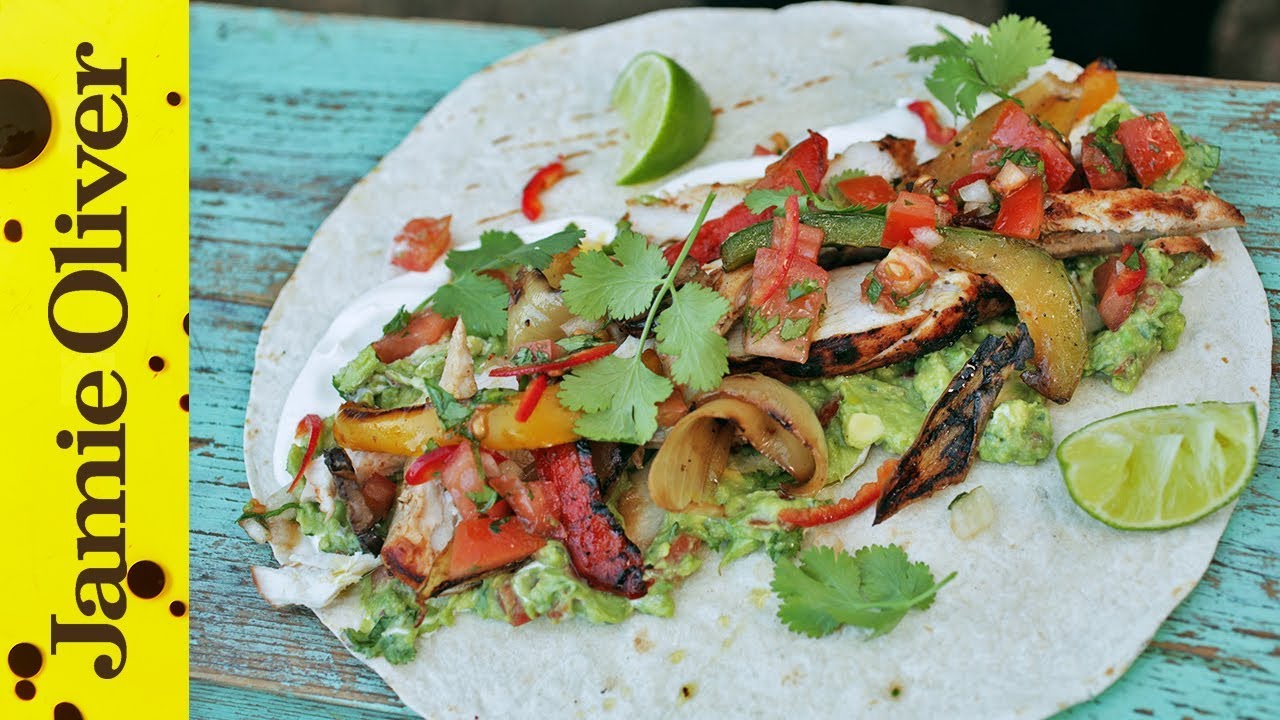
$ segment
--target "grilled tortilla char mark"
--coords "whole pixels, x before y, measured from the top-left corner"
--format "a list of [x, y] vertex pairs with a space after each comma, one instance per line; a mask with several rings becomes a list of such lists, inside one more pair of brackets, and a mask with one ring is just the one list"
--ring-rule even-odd
[[881, 523], [906, 505], [939, 489], [963, 481], [974, 460], [982, 434], [993, 412], [996, 400], [1009, 373], [1032, 358], [1033, 345], [1025, 325], [1020, 325], [1007, 336], [989, 336], [955, 376], [926, 418], [918, 436], [904, 454], [878, 501], [874, 524]]
[[1244, 218], [1236, 207], [1205, 190], [1184, 186], [1172, 191], [1160, 192], [1135, 188], [1103, 191], [1087, 189], [1069, 193], [1049, 194], [1046, 199], [1045, 216], [1041, 237], [1033, 242], [1058, 258], [1119, 252], [1126, 244], [1136, 245], [1151, 238], [1179, 235], [1194, 235], [1213, 230], [1244, 225]]
[[[807, 362], [799, 363], [742, 353], [741, 330], [730, 339], [732, 373], [759, 372], [779, 379], [792, 381], [862, 372], [915, 358], [949, 345], [979, 323], [1007, 311], [1012, 305], [1001, 288], [990, 278], [961, 271], [943, 270], [930, 289], [900, 317], [874, 309], [861, 296], [860, 282], [871, 266], [834, 268], [828, 288], [828, 307], [822, 318]], [[864, 320], [869, 314], [884, 324], [868, 326]]]
[[589, 441], [580, 441], [533, 451], [537, 472], [541, 480], [548, 482], [559, 499], [563, 540], [575, 569], [592, 587], [631, 598], [641, 597], [648, 591], [643, 578], [643, 558], [638, 548], [625, 534], [623, 529], [604, 502]]

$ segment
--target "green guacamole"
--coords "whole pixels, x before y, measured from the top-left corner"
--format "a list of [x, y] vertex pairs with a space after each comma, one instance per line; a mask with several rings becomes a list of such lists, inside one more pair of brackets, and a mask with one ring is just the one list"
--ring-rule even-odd
[[[842, 398], [837, 414], [826, 430], [830, 466], [829, 481], [842, 481], [860, 462], [863, 449], [876, 443], [892, 454], [902, 454], [916, 438], [929, 408], [936, 402], [954, 376], [988, 335], [1007, 332], [1010, 328], [1006, 323], [991, 322], [947, 347], [908, 363], [867, 373], [798, 383], [794, 387], [814, 409], [821, 407], [838, 391]], [[987, 462], [1034, 464], [1047, 457], [1052, 449], [1052, 426], [1043, 399], [1015, 377], [1011, 376], [980, 442], [979, 457]]]

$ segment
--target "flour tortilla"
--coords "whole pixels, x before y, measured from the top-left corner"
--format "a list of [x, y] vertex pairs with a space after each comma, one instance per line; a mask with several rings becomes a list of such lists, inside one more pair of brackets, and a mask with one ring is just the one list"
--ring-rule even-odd
[[[848, 547], [896, 542], [940, 575], [959, 573], [928, 611], [911, 613], [893, 633], [870, 641], [850, 628], [818, 641], [792, 634], [777, 619], [768, 558], [740, 559], [717, 574], [714, 559], [677, 592], [676, 617], [666, 620], [637, 615], [618, 626], [540, 620], [519, 628], [462, 616], [456, 626], [419, 639], [417, 661], [396, 667], [380, 659], [365, 660], [412, 709], [428, 717], [577, 716], [659, 717], [671, 715], [761, 717], [794, 711], [809, 717], [1042, 717], [1096, 695], [1120, 676], [1203, 574], [1229, 517], [1229, 507], [1190, 527], [1159, 533], [1116, 532], [1085, 515], [1072, 502], [1051, 459], [1031, 468], [979, 463], [967, 483], [910, 506], [880, 527], [858, 519], [812, 534], [814, 541]], [[662, 12], [556, 39], [505, 59], [469, 79], [436, 106], [398, 147], [355, 187], [320, 228], [263, 326], [244, 431], [248, 477], [254, 496], [265, 497], [278, 486], [271, 445], [286, 393], [330, 321], [356, 296], [397, 274], [388, 263], [388, 241], [409, 217], [453, 213], [455, 238], [472, 241], [481, 229], [521, 224], [515, 207], [522, 184], [536, 168], [563, 153], [577, 172], [545, 195], [548, 212], [620, 216], [625, 198], [644, 190], [612, 185], [623, 131], [607, 104], [615, 74], [636, 52], [658, 50], [690, 69], [722, 112], [697, 165], [736, 158], [776, 130], [798, 140], [804, 131], [879, 112], [903, 96], [928, 97], [921, 80], [929, 68], [905, 60], [908, 45], [936, 41], [938, 24], [966, 37], [978, 27], [967, 20], [917, 9], [813, 3], [775, 11], [694, 9]], [[1204, 400], [1254, 401], [1265, 424], [1271, 336], [1262, 285], [1234, 230], [1208, 237], [1221, 259], [1182, 288], [1188, 327], [1176, 352], [1159, 356], [1133, 396], [1122, 396], [1095, 380], [1085, 380], [1071, 405], [1052, 408], [1056, 440], [1092, 420], [1137, 407]], [[997, 504], [994, 526], [970, 541], [959, 541], [951, 532], [946, 504], [956, 493], [984, 485]], [[361, 622], [358, 600], [350, 593], [316, 614], [334, 632]], [[1223, 315], [1222, 297], [1235, 298]]]

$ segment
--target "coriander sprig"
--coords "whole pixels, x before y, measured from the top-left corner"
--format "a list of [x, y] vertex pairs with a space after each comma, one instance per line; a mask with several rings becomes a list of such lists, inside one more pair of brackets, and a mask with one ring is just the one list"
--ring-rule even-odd
[[984, 92], [990, 92], [1002, 98], [1011, 99], [1008, 92], [1026, 77], [1030, 69], [1052, 58], [1049, 29], [1036, 19], [1010, 14], [999, 19], [989, 27], [987, 35], [975, 34], [966, 42], [943, 27], [937, 27], [944, 39], [932, 45], [918, 45], [908, 48], [908, 58], [915, 62], [938, 59], [925, 83], [930, 92], [954, 114], [972, 117], [976, 114], [977, 99]]
[[[584, 317], [626, 320], [647, 309], [639, 341], [642, 348], [652, 332], [657, 338], [659, 351], [671, 356], [673, 379], [697, 389], [712, 389], [727, 370], [727, 342], [714, 328], [730, 307], [715, 290], [691, 283], [674, 290], [675, 275], [688, 254], [714, 200], [713, 193], [706, 200], [677, 260], [668, 268], [660, 250], [649, 244], [646, 238], [622, 225], [613, 244], [612, 258], [599, 251], [584, 252], [574, 259], [573, 274], [567, 275], [561, 284], [568, 309]], [[657, 404], [667, 398], [674, 388], [670, 380], [648, 369], [639, 352], [627, 359], [614, 355], [577, 367], [562, 380], [558, 397], [565, 406], [582, 413], [574, 428], [582, 435], [592, 439], [643, 444], [657, 431]], [[663, 310], [662, 303], [669, 294], [672, 302]]]

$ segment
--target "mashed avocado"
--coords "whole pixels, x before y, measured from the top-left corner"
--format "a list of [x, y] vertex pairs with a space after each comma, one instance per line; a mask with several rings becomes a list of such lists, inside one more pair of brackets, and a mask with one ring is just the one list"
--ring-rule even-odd
[[1148, 281], [1141, 287], [1133, 312], [1116, 331], [1103, 330], [1093, 337], [1090, 343], [1086, 372], [1104, 375], [1113, 388], [1124, 393], [1132, 393], [1146, 369], [1160, 352], [1174, 349], [1185, 326], [1185, 318], [1179, 309], [1182, 298], [1179, 293], [1159, 282]]
[[[797, 383], [793, 387], [815, 409], [820, 408], [837, 392], [842, 398], [836, 417], [826, 428], [829, 454], [829, 482], [839, 482], [861, 463], [863, 452], [868, 445], [878, 443], [891, 453], [900, 455], [909, 447], [919, 432], [929, 408], [936, 402], [954, 376], [988, 335], [1010, 331], [1009, 325], [994, 320], [947, 347], [906, 363], [862, 374]], [[1014, 376], [1007, 382], [992, 420], [984, 432], [979, 449], [979, 457], [988, 462], [1034, 464], [1048, 456], [1052, 448], [1052, 430], [1047, 409], [1041, 397]]]
[[[385, 409], [403, 407], [423, 403], [427, 398], [424, 380], [438, 382], [442, 375], [449, 342], [447, 337], [438, 342], [421, 347], [408, 357], [388, 363], [379, 361], [372, 345], [366, 347], [333, 377], [333, 386], [346, 401], [369, 404]], [[504, 352], [504, 341], [500, 338], [483, 338], [468, 336], [468, 347], [477, 363], [486, 360], [489, 356]]]
[[[1147, 277], [1139, 291], [1133, 312], [1116, 331], [1102, 329], [1091, 336], [1086, 373], [1102, 375], [1118, 391], [1131, 394], [1147, 368], [1161, 351], [1169, 352], [1175, 348], [1185, 326], [1185, 317], [1180, 311], [1182, 296], [1172, 288], [1185, 280], [1206, 262], [1203, 257], [1192, 253], [1170, 256], [1155, 248], [1146, 248], [1141, 251], [1147, 267]], [[1067, 267], [1086, 307], [1095, 308], [1098, 300], [1092, 277], [1093, 270], [1105, 259], [1101, 255], [1073, 259]]]

